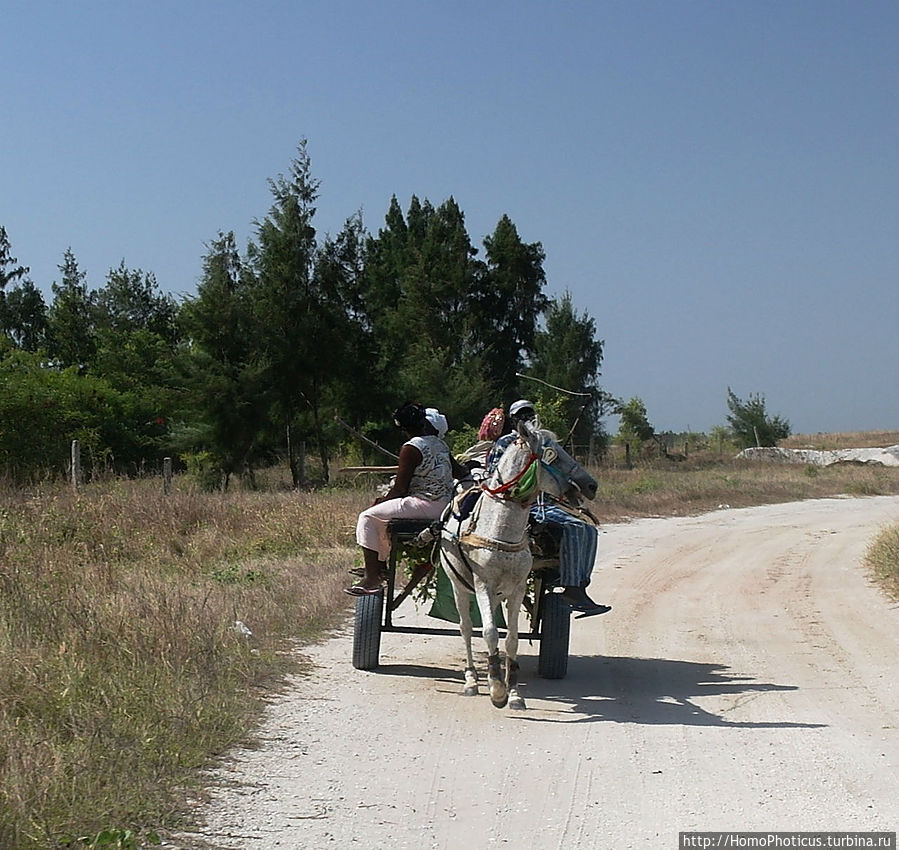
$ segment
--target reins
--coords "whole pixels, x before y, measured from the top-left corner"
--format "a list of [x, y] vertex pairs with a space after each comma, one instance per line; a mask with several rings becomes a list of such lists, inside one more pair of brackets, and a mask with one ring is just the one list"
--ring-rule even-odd
[[517, 543], [509, 543], [491, 538], [487, 538], [472, 532], [467, 532], [459, 536], [459, 542], [478, 547], [491, 549], [502, 552], [519, 552], [524, 550], [528, 545], [528, 538], [526, 533], [524, 538]]
[[[514, 498], [521, 499], [529, 497], [537, 487], [537, 476], [535, 462], [539, 460], [539, 456], [532, 452], [529, 457], [528, 462], [514, 477], [507, 482], [502, 483], [495, 488], [489, 487], [486, 482], [482, 485], [482, 489], [491, 496], [501, 496], [508, 494]], [[525, 481], [523, 486], [514, 493], [509, 492], [530, 473], [531, 480]]]
[[[514, 553], [523, 551], [529, 546], [527, 532], [520, 541], [514, 543], [488, 538], [478, 534], [474, 531], [480, 506], [479, 501], [469, 518], [469, 526], [467, 532], [461, 533], [462, 516], [456, 517], [451, 504], [448, 510], [448, 515], [458, 519], [457, 531], [452, 536], [455, 541], [457, 554], [470, 575], [475, 574], [472, 565], [461, 544], [503, 552]], [[500, 484], [496, 487], [491, 487], [485, 482], [480, 485], [482, 492], [494, 498], [504, 501], [528, 502], [539, 487], [540, 455], [531, 452], [524, 467], [508, 481]], [[467, 577], [462, 575], [440, 546], [438, 556], [467, 590], [474, 593], [474, 588]]]

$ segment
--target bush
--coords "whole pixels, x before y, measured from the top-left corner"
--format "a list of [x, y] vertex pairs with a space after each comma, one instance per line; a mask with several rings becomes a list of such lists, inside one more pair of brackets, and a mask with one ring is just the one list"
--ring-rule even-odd
[[866, 555], [866, 562], [873, 576], [890, 595], [893, 599], [899, 601], [899, 524], [882, 532], [869, 548]]
[[770, 447], [776, 446], [779, 440], [786, 438], [792, 433], [789, 422], [778, 415], [770, 419], [766, 412], [764, 396], [752, 393], [746, 401], [739, 399], [729, 387], [727, 405], [731, 412], [727, 418], [733, 432], [743, 449], [751, 446]]

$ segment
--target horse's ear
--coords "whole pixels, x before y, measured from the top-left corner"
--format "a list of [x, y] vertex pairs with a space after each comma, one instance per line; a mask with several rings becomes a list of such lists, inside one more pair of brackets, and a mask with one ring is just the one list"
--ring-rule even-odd
[[536, 431], [532, 424], [527, 420], [521, 420], [516, 424], [516, 429], [521, 436], [528, 438], [536, 432]]

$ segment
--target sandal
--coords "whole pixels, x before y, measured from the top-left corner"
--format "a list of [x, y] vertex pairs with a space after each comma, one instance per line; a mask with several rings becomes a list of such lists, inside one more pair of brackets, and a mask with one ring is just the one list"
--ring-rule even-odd
[[357, 597], [380, 594], [383, 589], [380, 585], [375, 588], [367, 588], [360, 584], [358, 584], [344, 589], [345, 593], [352, 596]]
[[[364, 579], [365, 572], [364, 568], [361, 567], [357, 568], [352, 568], [348, 570], [349, 575], [350, 574]], [[388, 577], [388, 570], [385, 568], [380, 571], [379, 577], [382, 581], [386, 581]]]

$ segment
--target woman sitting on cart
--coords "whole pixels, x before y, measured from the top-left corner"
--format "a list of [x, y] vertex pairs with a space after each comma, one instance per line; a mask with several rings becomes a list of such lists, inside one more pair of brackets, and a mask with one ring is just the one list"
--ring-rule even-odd
[[382, 588], [382, 575], [390, 549], [388, 523], [394, 519], [438, 520], [453, 494], [453, 473], [458, 467], [442, 437], [446, 430], [446, 420], [438, 411], [408, 401], [394, 412], [394, 423], [410, 437], [400, 449], [397, 474], [388, 492], [358, 516], [356, 538], [363, 551], [364, 573], [362, 581], [344, 590], [350, 595], [361, 596], [379, 593]]

